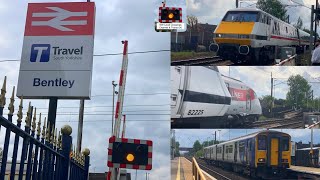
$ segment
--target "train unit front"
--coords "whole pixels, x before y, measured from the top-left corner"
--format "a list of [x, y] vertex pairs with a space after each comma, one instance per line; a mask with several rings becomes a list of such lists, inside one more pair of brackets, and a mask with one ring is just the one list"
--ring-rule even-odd
[[306, 46], [308, 43], [308, 33], [304, 32], [285, 22], [259, 9], [239, 9], [229, 10], [224, 17], [221, 22], [217, 27], [214, 33], [214, 43], [210, 45], [210, 50], [217, 52], [217, 55], [223, 59], [230, 60], [234, 62], [248, 62], [251, 64], [268, 64], [275, 59], [276, 48], [283, 46], [290, 46], [295, 47]]
[[290, 135], [285, 133], [274, 131], [264, 131], [257, 134], [255, 138], [256, 145], [255, 147], [256, 151], [254, 152], [255, 162], [254, 167], [256, 167], [255, 172], [257, 176], [267, 178], [270, 176], [281, 177], [285, 177], [287, 172], [286, 169], [290, 167], [291, 161], [291, 139]]
[[204, 148], [204, 158], [208, 164], [212, 164], [226, 168], [231, 169], [236, 172], [245, 174], [255, 178], [258, 177], [262, 179], [276, 178], [279, 179], [287, 175], [287, 168], [289, 168], [291, 163], [291, 138], [288, 134], [276, 131], [268, 130], [262, 131], [250, 134], [221, 143]]

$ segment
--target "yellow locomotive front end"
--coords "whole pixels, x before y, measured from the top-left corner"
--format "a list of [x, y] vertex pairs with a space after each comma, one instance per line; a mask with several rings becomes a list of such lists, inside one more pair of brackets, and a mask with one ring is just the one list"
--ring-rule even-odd
[[245, 61], [256, 61], [255, 56], [255, 50], [251, 46], [253, 41], [257, 39], [257, 36], [253, 33], [256, 23], [259, 22], [260, 14], [258, 10], [237, 9], [228, 11], [224, 17], [221, 22], [217, 27], [214, 33], [214, 43], [210, 45], [210, 50], [216, 52], [218, 56], [226, 60], [230, 60], [234, 62]]

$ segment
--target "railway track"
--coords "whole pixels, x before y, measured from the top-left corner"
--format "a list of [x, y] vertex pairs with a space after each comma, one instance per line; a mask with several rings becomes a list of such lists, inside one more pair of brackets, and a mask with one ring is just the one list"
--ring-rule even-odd
[[[234, 172], [226, 171], [218, 167], [211, 166], [206, 164], [206, 162], [200, 159], [196, 159], [198, 164], [201, 169], [215, 178], [219, 180], [236, 180], [234, 179], [241, 180], [248, 180], [248, 178], [246, 178], [235, 173]], [[190, 157], [186, 157], [188, 160], [192, 162], [192, 158]]]
[[225, 66], [232, 65], [234, 64], [230, 61], [223, 60], [218, 56], [213, 56], [209, 57], [205, 57], [193, 59], [182, 60], [172, 61], [171, 64], [172, 66], [183, 65], [188, 65], [186, 66], [195, 65], [223, 65]]
[[253, 128], [304, 128], [304, 124], [302, 116], [303, 112], [299, 111], [289, 111], [284, 114], [284, 118], [275, 118], [269, 119], [262, 121], [256, 121], [252, 123], [248, 124], [245, 124], [246, 127]]

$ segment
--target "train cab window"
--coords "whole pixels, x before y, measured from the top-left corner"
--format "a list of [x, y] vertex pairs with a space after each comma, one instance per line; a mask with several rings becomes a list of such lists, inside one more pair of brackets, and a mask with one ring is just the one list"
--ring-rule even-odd
[[282, 151], [289, 151], [289, 138], [287, 137], [283, 137], [281, 145], [282, 145]]
[[258, 136], [258, 150], [266, 150], [266, 144], [267, 140], [266, 142], [266, 136]]
[[244, 11], [229, 11], [225, 16], [223, 19], [223, 21], [230, 22], [258, 22], [259, 20], [258, 12]]

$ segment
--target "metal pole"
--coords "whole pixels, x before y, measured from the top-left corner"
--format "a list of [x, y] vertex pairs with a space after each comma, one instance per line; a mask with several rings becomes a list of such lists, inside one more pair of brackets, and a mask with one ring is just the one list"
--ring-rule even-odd
[[146, 174], [146, 180], [147, 180], [147, 172]]
[[313, 166], [313, 128], [311, 128], [311, 142], [310, 146], [311, 152], [311, 160]]
[[271, 99], [270, 112], [272, 115], [273, 101], [273, 82], [272, 71], [271, 74]]
[[56, 97], [50, 97], [49, 100], [49, 104], [48, 117], [47, 128], [50, 123], [50, 127], [49, 132], [52, 132], [52, 129], [56, 128], [55, 127], [56, 118], [57, 106], [58, 98]]
[[[314, 23], [315, 21], [315, 32], [314, 45], [316, 43], [317, 39], [317, 21], [315, 17]], [[316, 0], [316, 8], [314, 9], [318, 10], [319, 6], [318, 8], [318, 0]], [[314, 16], [316, 17], [318, 16]]]
[[115, 87], [118, 85], [114, 83], [116, 81], [112, 81], [113, 89], [113, 96], [112, 111], [112, 136], [114, 133], [114, 101], [116, 91], [115, 93]]
[[137, 171], [136, 169], [135, 180], [137, 180]]
[[313, 45], [313, 41], [314, 43], [313, 36], [313, 27], [314, 13], [314, 5], [312, 5], [311, 8], [311, 16], [310, 31], [310, 52], [312, 55]]
[[79, 153], [81, 152], [82, 138], [83, 125], [84, 111], [84, 101], [86, 100], [82, 99], [80, 101], [79, 116], [78, 130], [77, 141], [77, 152]]

